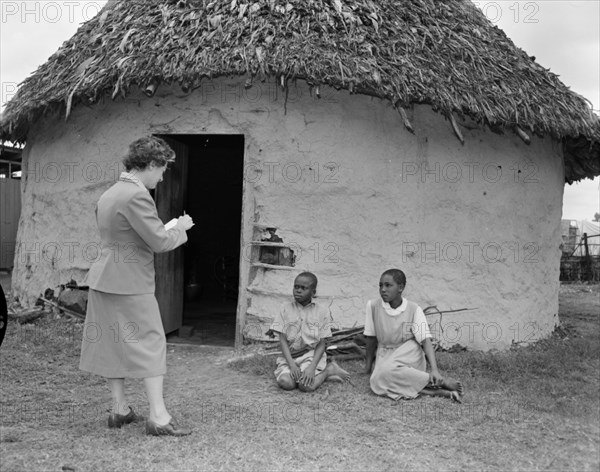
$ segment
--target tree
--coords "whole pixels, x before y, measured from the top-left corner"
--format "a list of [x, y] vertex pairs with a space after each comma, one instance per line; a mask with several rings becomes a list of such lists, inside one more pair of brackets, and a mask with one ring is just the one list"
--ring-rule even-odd
[[596, 212], [594, 215], [594, 217], [593, 221], [596, 222], [600, 222], [600, 213]]

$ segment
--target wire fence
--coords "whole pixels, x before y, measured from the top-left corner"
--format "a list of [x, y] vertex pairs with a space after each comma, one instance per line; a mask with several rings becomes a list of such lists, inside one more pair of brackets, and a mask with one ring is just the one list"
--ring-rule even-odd
[[560, 281], [577, 281], [600, 282], [600, 256], [568, 256], [562, 255], [560, 267]]

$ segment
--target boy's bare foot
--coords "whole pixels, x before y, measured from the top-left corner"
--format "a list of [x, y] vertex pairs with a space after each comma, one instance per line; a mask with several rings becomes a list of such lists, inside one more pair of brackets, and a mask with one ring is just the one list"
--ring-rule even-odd
[[461, 382], [451, 378], [444, 378], [442, 383], [441, 386], [442, 388], [451, 391], [456, 391], [461, 397], [464, 393], [464, 389]]
[[336, 376], [340, 378], [344, 381], [350, 381], [350, 374], [339, 366], [335, 361], [331, 361], [327, 366], [325, 370], [328, 374], [328, 378], [332, 376]]
[[336, 375], [329, 375], [327, 379], [329, 381], [331, 381], [343, 383], [344, 381], [340, 376]]

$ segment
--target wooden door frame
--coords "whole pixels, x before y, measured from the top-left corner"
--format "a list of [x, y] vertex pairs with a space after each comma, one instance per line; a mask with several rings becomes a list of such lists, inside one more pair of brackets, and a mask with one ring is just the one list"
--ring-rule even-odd
[[[234, 347], [236, 350], [242, 347], [243, 343], [243, 330], [245, 325], [248, 296], [247, 290], [250, 268], [250, 263], [244, 255], [244, 249], [253, 236], [253, 230], [254, 206], [245, 177], [244, 170], [247, 164], [246, 160], [245, 143], [246, 139], [243, 133], [235, 133], [231, 132], [225, 134], [235, 134], [244, 136], [244, 144], [241, 150], [242, 154], [241, 158], [242, 185], [241, 220], [239, 262], [238, 260], [239, 273], [238, 296], [237, 300]], [[188, 184], [187, 173], [189, 154], [189, 145], [182, 143], [186, 145], [187, 149], [183, 159], [182, 175], [184, 176], [181, 183], [182, 185], [183, 205], [187, 202], [188, 194]], [[156, 197], [157, 209], [162, 196], [159, 183], [157, 187]], [[157, 134], [159, 137], [177, 140], [177, 134]], [[181, 283], [181, 300], [183, 301], [184, 282]], [[210, 135], [219, 133], [208, 133], [191, 133], [197, 135]], [[182, 305], [181, 312], [178, 316], [182, 319], [183, 315], [183, 304]], [[183, 264], [179, 269], [183, 278]], [[165, 221], [177, 215], [172, 215], [165, 220]], [[175, 251], [183, 249], [179, 248]]]
[[250, 273], [250, 261], [245, 256], [245, 249], [252, 239], [253, 235], [254, 207], [254, 202], [249, 190], [249, 184], [245, 178], [246, 160], [247, 156], [245, 143], [247, 138], [244, 135], [244, 142], [242, 160], [242, 200], [241, 211], [239, 267], [238, 304], [237, 303], [235, 330], [235, 339], [234, 348], [237, 350], [243, 346], [243, 332], [246, 320], [246, 314], [248, 299], [248, 294], [247, 290]]
[[[159, 306], [164, 329], [166, 334], [178, 330], [183, 323], [184, 285], [184, 268], [183, 245], [178, 248], [155, 256], [155, 266], [157, 283], [156, 296]], [[156, 205], [159, 216], [165, 223], [172, 219], [180, 216], [183, 212], [187, 194], [187, 171], [189, 152], [189, 145], [177, 139], [177, 135], [161, 134], [157, 136], [167, 140], [177, 153], [176, 162], [170, 165], [171, 169], [166, 171], [164, 177], [164, 182], [157, 185], [155, 192]], [[164, 290], [161, 280], [173, 280], [172, 290]], [[176, 192], [178, 203], [170, 197]], [[179, 178], [179, 183], [174, 179]]]

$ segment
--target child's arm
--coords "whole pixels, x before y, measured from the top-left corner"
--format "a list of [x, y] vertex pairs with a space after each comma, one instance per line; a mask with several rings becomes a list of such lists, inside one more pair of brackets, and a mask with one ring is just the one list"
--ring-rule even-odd
[[436, 361], [435, 354], [431, 341], [431, 338], [428, 337], [423, 340], [421, 344], [424, 351], [427, 359], [431, 367], [431, 382], [432, 386], [438, 386], [443, 382], [443, 378], [439, 372]]
[[371, 374], [373, 367], [374, 362], [378, 343], [376, 336], [365, 336], [366, 348], [366, 360], [364, 374]]
[[373, 368], [378, 342], [376, 335], [377, 334], [373, 319], [373, 311], [371, 301], [368, 301], [366, 305], [365, 316], [365, 325], [363, 333], [365, 338], [366, 348], [365, 368], [364, 373], [367, 374], [371, 374]]
[[312, 361], [308, 368], [305, 369], [300, 378], [300, 382], [307, 387], [311, 387], [314, 381], [315, 374], [317, 366], [322, 356], [326, 349], [326, 343], [325, 338], [321, 338], [315, 349]]
[[287, 362], [290, 369], [290, 374], [293, 380], [297, 382], [302, 374], [301, 370], [293, 359], [291, 353], [287, 339], [284, 333], [279, 333], [280, 347], [283, 355]]

